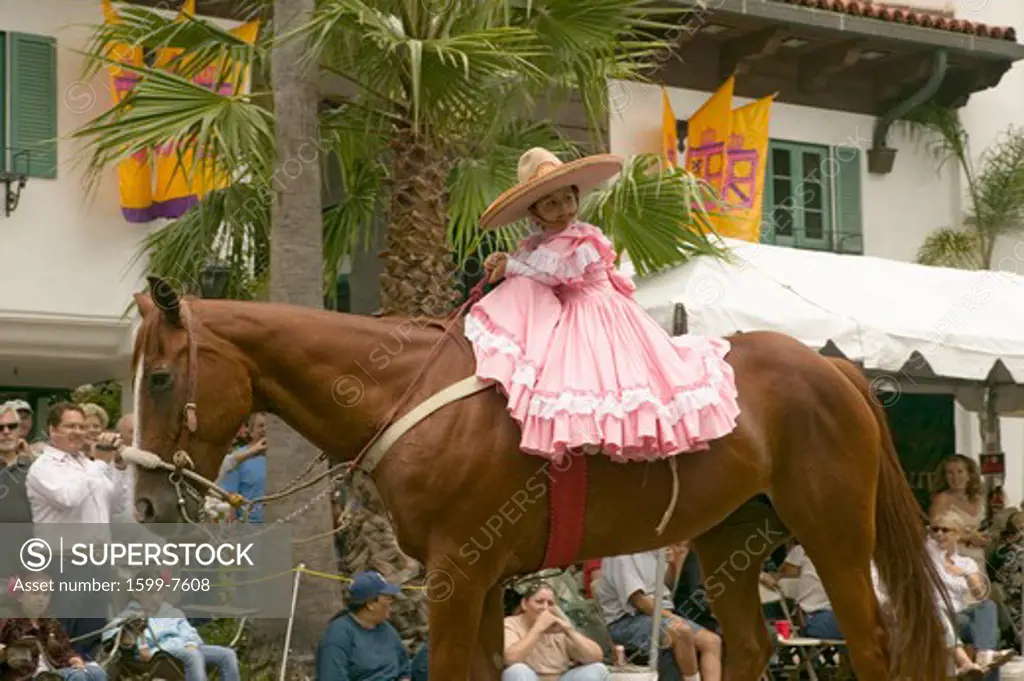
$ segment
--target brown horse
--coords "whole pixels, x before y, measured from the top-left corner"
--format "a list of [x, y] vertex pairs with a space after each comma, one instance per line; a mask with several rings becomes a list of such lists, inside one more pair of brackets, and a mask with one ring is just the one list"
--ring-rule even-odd
[[[947, 656], [933, 596], [937, 577], [924, 549], [921, 514], [902, 476], [882, 413], [871, 405], [869, 386], [852, 365], [826, 359], [787, 336], [759, 332], [733, 336], [728, 360], [735, 370], [742, 410], [737, 429], [704, 452], [678, 455], [679, 500], [662, 534], [655, 532], [673, 492], [668, 462], [617, 464], [602, 456], [589, 456], [584, 538], [577, 560], [644, 551], [694, 537], [714, 611], [722, 625], [726, 646], [726, 680], [755, 681], [765, 668], [771, 649], [759, 608], [757, 573], [769, 548], [791, 532], [803, 543], [821, 575], [848, 643], [854, 671], [863, 680], [945, 678]], [[142, 319], [134, 355], [142, 373], [138, 400], [141, 446], [168, 461], [178, 449], [187, 449], [199, 474], [215, 479], [222, 456], [246, 415], [255, 409], [275, 413], [336, 461], [351, 459], [366, 444], [443, 336], [437, 324], [399, 318], [370, 318], [275, 304], [180, 299], [165, 283], [151, 279], [152, 295], [136, 295]], [[518, 451], [519, 432], [497, 391], [487, 390], [442, 408], [405, 434], [376, 467], [374, 481], [393, 519], [401, 549], [427, 566], [435, 592], [430, 604], [430, 678], [440, 681], [499, 678], [503, 646], [501, 583], [509, 577], [539, 569], [545, 552], [549, 518], [544, 461]], [[474, 357], [459, 328], [442, 343], [403, 411], [474, 372]], [[136, 490], [137, 508], [148, 522], [177, 522], [176, 496], [165, 472], [139, 471]], [[890, 595], [900, 645], [889, 640], [872, 587], [870, 563], [873, 558]], [[190, 433], [182, 411], [193, 396], [196, 430]], [[748, 504], [761, 494], [770, 498], [771, 507]]]

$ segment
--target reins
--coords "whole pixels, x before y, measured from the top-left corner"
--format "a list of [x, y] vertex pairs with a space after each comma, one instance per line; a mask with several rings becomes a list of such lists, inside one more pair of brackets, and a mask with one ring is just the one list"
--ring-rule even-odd
[[198, 379], [198, 352], [191, 311], [185, 299], [180, 301], [178, 311], [187, 337], [188, 351], [187, 400], [183, 410], [184, 427], [180, 445], [169, 463], [153, 453], [127, 447], [121, 456], [125, 461], [150, 469], [163, 469], [169, 471], [169, 480], [175, 488], [179, 513], [188, 523], [196, 524], [188, 515], [183, 487], [185, 477], [194, 484], [205, 486], [208, 492], [221, 498], [233, 508], [244, 508], [246, 513], [255, 505], [277, 501], [316, 484], [342, 468], [345, 472], [336, 479], [343, 484], [349, 481], [374, 445], [388, 429], [414, 392], [434, 357], [467, 309], [479, 300], [487, 283], [486, 278], [471, 289], [466, 301], [447, 317], [442, 334], [434, 343], [406, 390], [381, 421], [378, 429], [353, 460], [333, 466], [314, 478], [299, 484], [293, 484], [309, 474], [319, 462], [327, 457], [323, 451], [284, 490], [249, 500], [236, 493], [228, 492], [214, 482], [195, 472], [194, 463], [187, 450], [190, 435], [196, 432], [198, 425], [196, 394]]

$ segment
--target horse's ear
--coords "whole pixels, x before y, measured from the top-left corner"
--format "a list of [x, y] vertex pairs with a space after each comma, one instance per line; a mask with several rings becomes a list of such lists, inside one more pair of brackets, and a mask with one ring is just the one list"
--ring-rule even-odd
[[181, 326], [180, 311], [180, 305], [181, 301], [178, 293], [170, 282], [156, 276], [149, 276], [150, 292], [156, 307], [170, 323], [176, 326]]
[[146, 318], [154, 312], [155, 308], [155, 304], [151, 297], [147, 293], [141, 292], [136, 292], [133, 296], [137, 307], [142, 318]]

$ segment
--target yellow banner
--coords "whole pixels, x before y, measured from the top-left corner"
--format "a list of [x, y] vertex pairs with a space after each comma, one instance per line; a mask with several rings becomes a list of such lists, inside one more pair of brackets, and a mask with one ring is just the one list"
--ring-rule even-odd
[[[686, 158], [686, 168], [694, 175], [702, 178], [715, 189], [716, 194], [720, 196], [724, 184], [726, 163], [726, 148], [731, 130], [732, 118], [732, 102], [735, 78], [731, 76], [722, 85], [689, 120], [688, 127]], [[712, 211], [716, 206], [709, 201], [705, 206], [705, 210]]]
[[[216, 89], [222, 96], [234, 96], [247, 91], [249, 85], [250, 69], [229, 59], [212, 63], [193, 79], [194, 83], [211, 90]], [[200, 159], [193, 185], [194, 194], [201, 198], [211, 191], [224, 188], [232, 184], [229, 169], [222, 167], [218, 169], [215, 160]], [[254, 20], [228, 31], [234, 36], [250, 44], [254, 44], [258, 36], [260, 28], [260, 20]]]
[[666, 167], [678, 167], [678, 144], [677, 123], [666, 88], [662, 87], [662, 121], [661, 154]]
[[[199, 201], [193, 190], [192, 179], [196, 174], [194, 168], [194, 150], [167, 143], [156, 149], [156, 182], [154, 190], [153, 218], [178, 218]], [[184, 50], [177, 48], [157, 48], [155, 58], [155, 67], [170, 72], [177, 71], [175, 61], [180, 59]], [[176, 21], [186, 21], [189, 15], [195, 16], [195, 0], [186, 0], [179, 10]]]
[[[118, 163], [117, 168], [119, 191], [122, 213], [127, 221], [135, 223], [150, 222], [153, 200], [151, 183], [152, 179], [151, 158], [148, 149], [136, 153]], [[114, 105], [120, 104], [135, 86], [139, 79], [138, 73], [118, 65], [111, 64], [109, 68], [110, 78], [110, 88]], [[138, 67], [144, 64], [143, 48], [139, 45], [121, 44], [113, 44], [108, 47], [108, 57], [119, 64]], [[120, 19], [110, 0], [103, 0], [102, 5], [105, 22], [109, 24], [117, 24]]]
[[770, 113], [774, 94], [739, 108], [732, 112], [731, 132], [726, 150], [726, 169], [721, 196], [724, 210], [715, 218], [717, 232], [723, 236], [753, 242], [760, 242], [761, 216], [768, 151]]

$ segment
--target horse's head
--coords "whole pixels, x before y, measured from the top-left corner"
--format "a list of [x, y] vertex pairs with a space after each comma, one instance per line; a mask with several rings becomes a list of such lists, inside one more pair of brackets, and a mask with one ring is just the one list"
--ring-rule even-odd
[[[252, 385], [247, 365], [241, 353], [226, 341], [215, 336], [203, 322], [199, 307], [208, 304], [181, 297], [171, 284], [157, 277], [149, 277], [150, 292], [134, 296], [142, 318], [135, 342], [133, 368], [136, 373], [137, 437], [140, 448], [157, 455], [166, 462], [176, 463], [187, 460], [196, 473], [210, 480], [216, 480], [220, 464], [253, 404]], [[135, 491], [136, 509], [143, 522], [171, 523], [183, 520], [178, 504], [179, 495], [168, 470], [138, 468]], [[195, 518], [206, 489], [186, 488], [186, 479], [181, 483], [189, 515]]]

